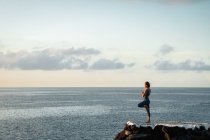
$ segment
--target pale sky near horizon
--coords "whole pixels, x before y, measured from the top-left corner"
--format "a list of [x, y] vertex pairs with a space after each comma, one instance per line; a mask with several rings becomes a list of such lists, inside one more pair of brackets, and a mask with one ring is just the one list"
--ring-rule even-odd
[[47, 87], [51, 86], [60, 87], [123, 87], [138, 86], [142, 87], [145, 81], [150, 81], [152, 86], [157, 87], [210, 87], [210, 0], [87, 0], [15, 0], [0, 0], [0, 87]]

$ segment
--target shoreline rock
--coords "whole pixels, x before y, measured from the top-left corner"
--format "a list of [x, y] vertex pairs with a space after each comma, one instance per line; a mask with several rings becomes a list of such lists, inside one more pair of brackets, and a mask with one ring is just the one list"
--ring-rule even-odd
[[136, 124], [135, 124], [131, 122], [127, 122], [123, 130], [117, 134], [114, 140], [210, 140], [210, 127], [207, 129], [203, 126], [192, 128], [188, 128], [176, 126], [157, 125], [153, 128], [150, 126], [141, 126], [137, 127]]

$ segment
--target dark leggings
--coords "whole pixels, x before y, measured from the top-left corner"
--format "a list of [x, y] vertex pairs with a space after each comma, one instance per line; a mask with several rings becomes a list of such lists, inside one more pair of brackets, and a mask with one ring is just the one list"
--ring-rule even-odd
[[[149, 99], [145, 99], [145, 100], [139, 103], [138, 106], [139, 107], [145, 107], [149, 118], [150, 116], [150, 112], [149, 108], [150, 100]], [[147, 106], [149, 107], [146, 107]]]
[[138, 106], [139, 107], [144, 107], [146, 104], [149, 108], [150, 100], [149, 99], [145, 99], [145, 100], [139, 103]]

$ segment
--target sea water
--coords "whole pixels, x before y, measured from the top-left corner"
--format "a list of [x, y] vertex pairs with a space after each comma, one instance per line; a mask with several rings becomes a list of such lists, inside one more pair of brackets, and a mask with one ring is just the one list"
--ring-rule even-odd
[[[138, 103], [143, 100], [139, 93], [144, 89], [140, 87], [138, 88], [0, 88], [0, 139], [5, 140], [69, 140], [110, 140], [114, 138], [118, 132], [122, 130], [127, 121], [132, 121], [139, 125], [145, 125], [146, 111], [142, 108], [137, 107]], [[210, 88], [159, 88], [152, 88], [152, 92], [150, 98], [151, 120], [151, 124], [165, 124], [169, 123], [190, 124], [210, 124]]]

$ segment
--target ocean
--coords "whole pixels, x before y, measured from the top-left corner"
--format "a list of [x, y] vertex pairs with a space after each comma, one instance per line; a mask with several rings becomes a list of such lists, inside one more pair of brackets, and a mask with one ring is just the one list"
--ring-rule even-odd
[[[131, 121], [139, 125], [145, 125], [146, 115], [146, 111], [142, 108], [138, 108], [137, 104], [144, 99], [138, 95], [144, 89], [141, 87], [135, 88], [130, 88], [0, 88], [0, 139], [3, 140], [112, 140], [123, 128], [127, 121]], [[150, 97], [151, 120], [151, 124], [166, 123], [181, 123], [204, 124], [210, 124], [210, 88], [160, 88], [156, 87], [152, 89]]]

